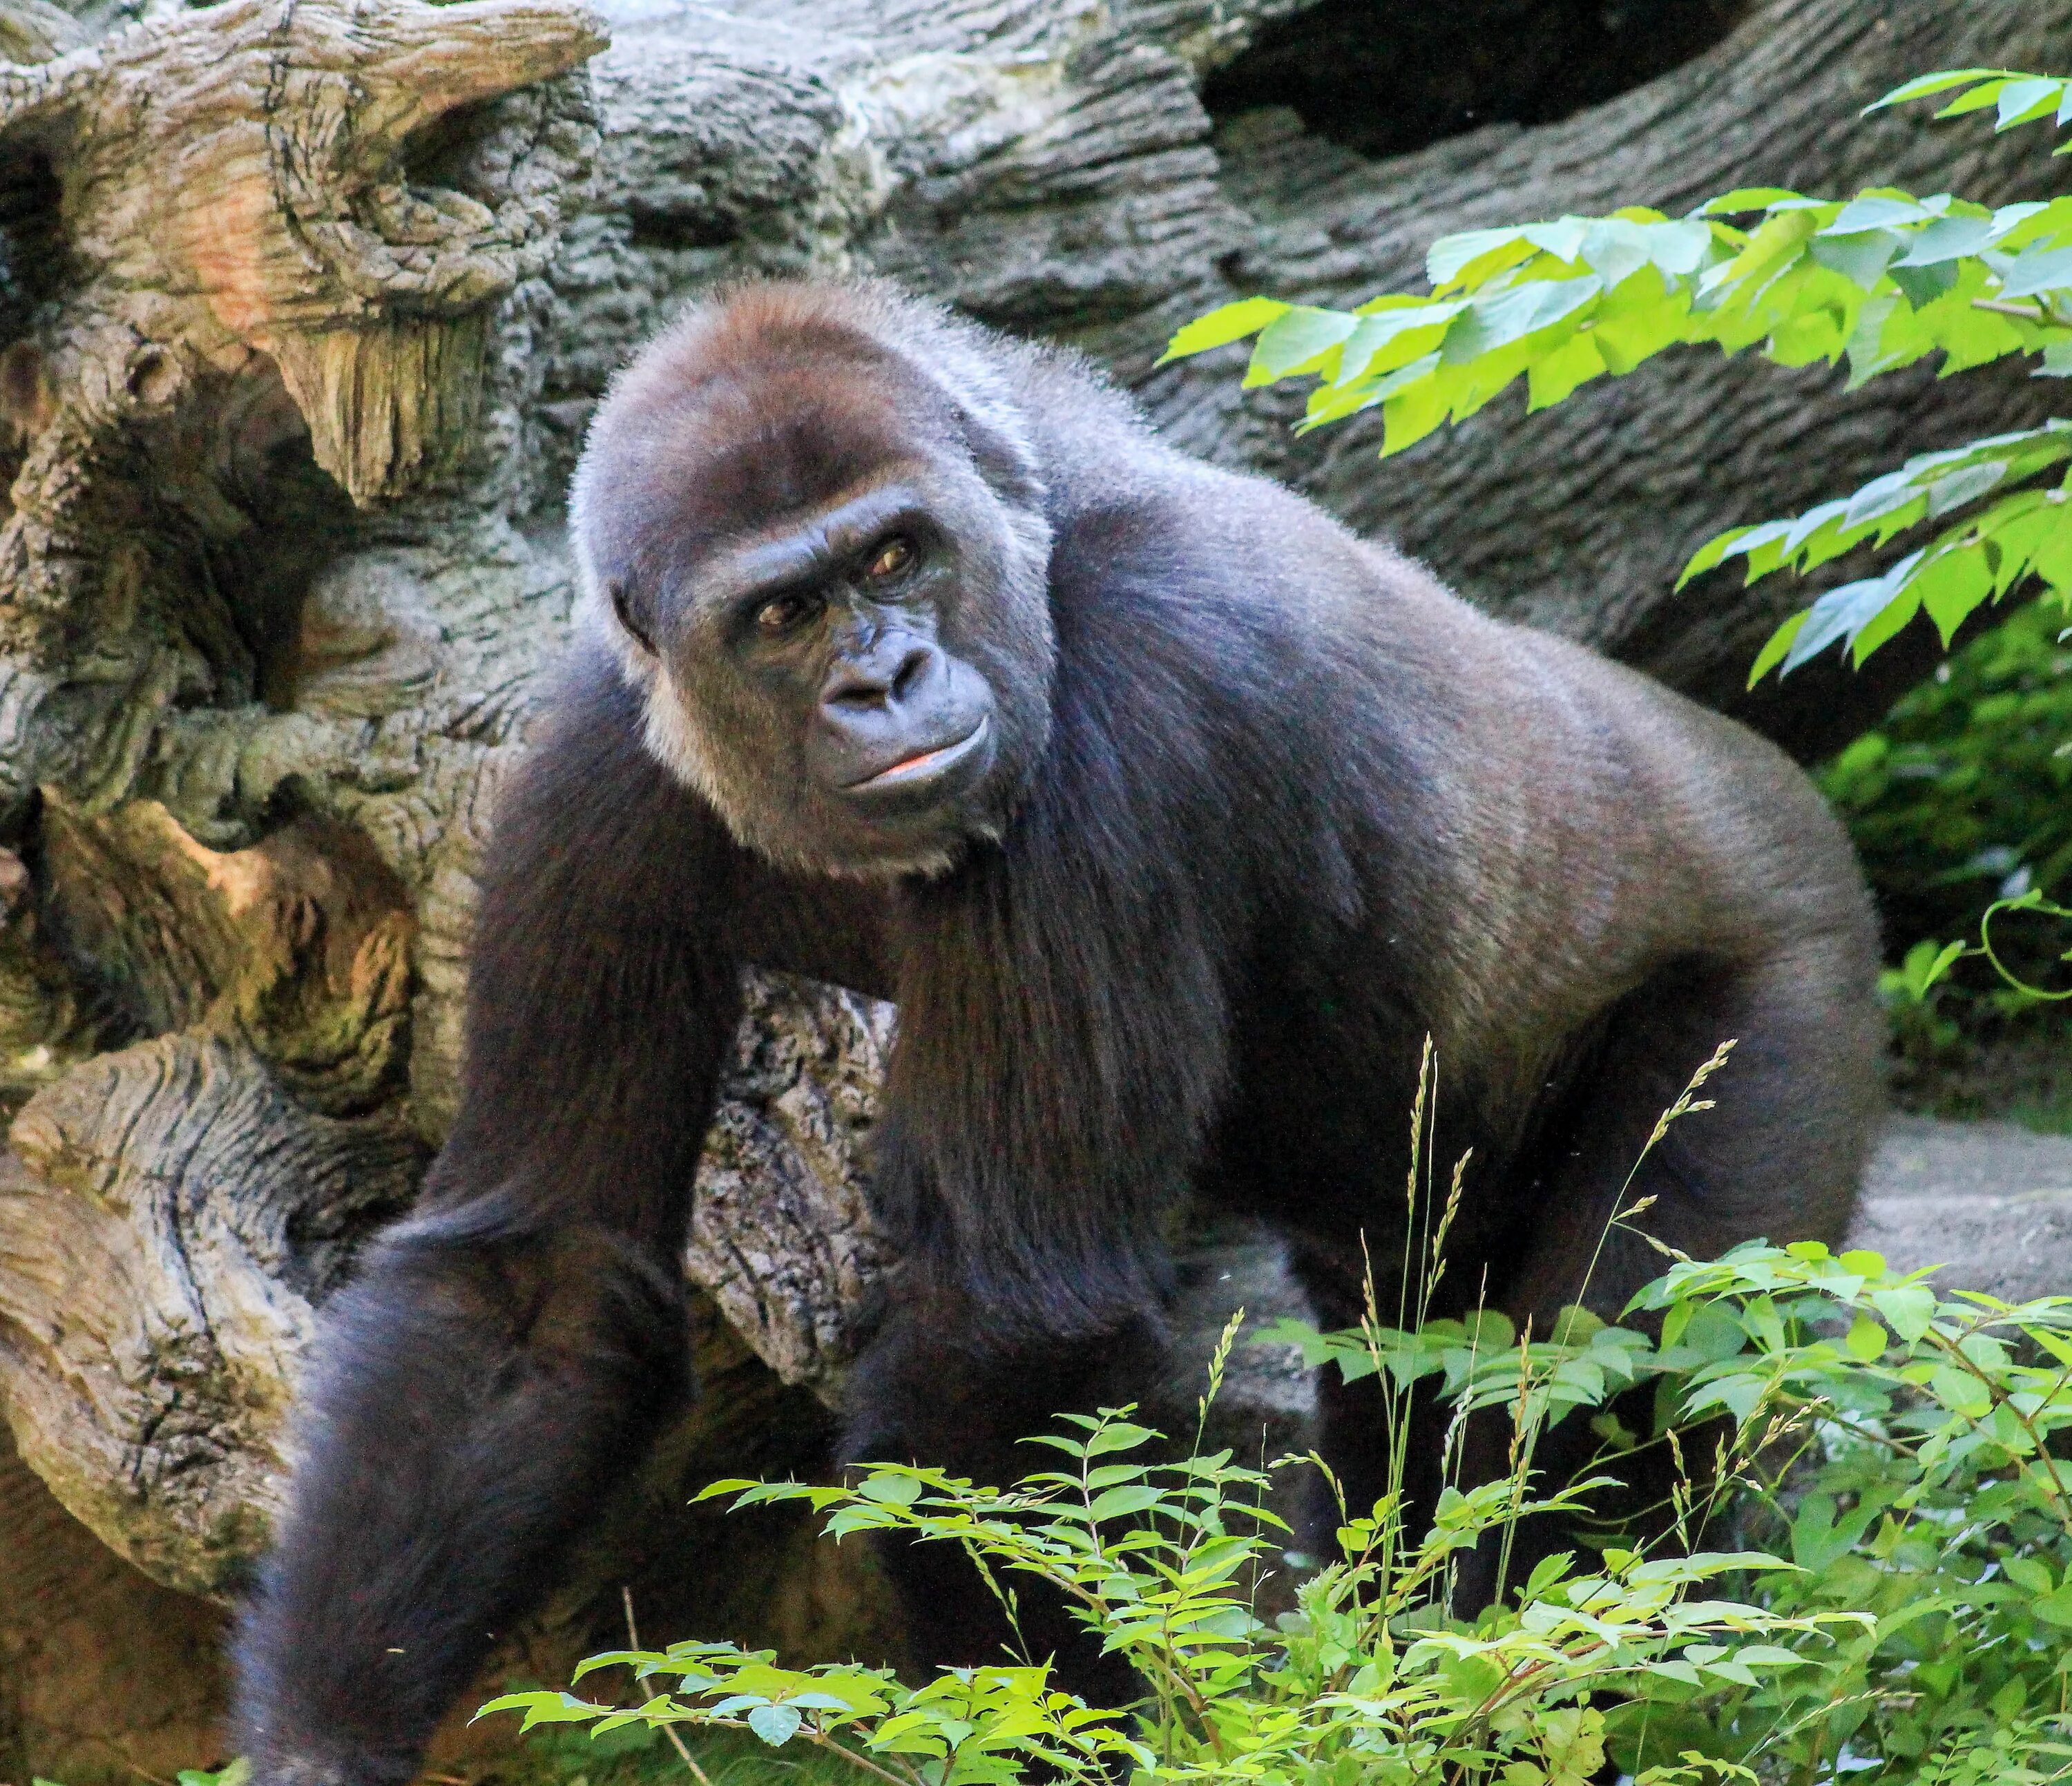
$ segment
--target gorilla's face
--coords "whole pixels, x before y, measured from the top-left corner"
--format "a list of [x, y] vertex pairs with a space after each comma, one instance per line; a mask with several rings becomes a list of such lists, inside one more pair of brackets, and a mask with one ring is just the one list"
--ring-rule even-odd
[[972, 445], [982, 425], [909, 367], [860, 342], [812, 340], [750, 367], [700, 353], [689, 367], [637, 364], [601, 413], [578, 484], [577, 532], [596, 607], [648, 698], [649, 745], [664, 764], [709, 799], [742, 841], [788, 866], [869, 876], [941, 871], [972, 838], [997, 834], [1035, 767], [1046, 737], [1053, 651], [1045, 584], [1048, 536], [1029, 498]]

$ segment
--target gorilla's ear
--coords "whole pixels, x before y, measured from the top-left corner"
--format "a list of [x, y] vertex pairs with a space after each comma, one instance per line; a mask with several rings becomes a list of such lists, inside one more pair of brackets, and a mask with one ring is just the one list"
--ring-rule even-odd
[[655, 644], [650, 632], [637, 613], [626, 580], [615, 577], [607, 583], [607, 593], [614, 614], [621, 626], [650, 656], [656, 655]]

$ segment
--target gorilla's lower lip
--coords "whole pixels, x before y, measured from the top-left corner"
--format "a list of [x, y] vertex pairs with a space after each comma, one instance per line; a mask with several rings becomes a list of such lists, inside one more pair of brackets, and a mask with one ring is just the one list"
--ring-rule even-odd
[[984, 745], [989, 731], [990, 716], [983, 714], [972, 730], [962, 737], [909, 757], [845, 786], [845, 791], [853, 793], [894, 790], [923, 784], [948, 771]]

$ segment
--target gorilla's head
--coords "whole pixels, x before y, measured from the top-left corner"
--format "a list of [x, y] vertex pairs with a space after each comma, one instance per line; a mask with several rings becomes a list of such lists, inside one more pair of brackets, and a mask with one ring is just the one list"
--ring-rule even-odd
[[598, 409], [574, 483], [571, 515], [590, 626], [604, 630], [647, 703], [648, 746], [666, 767], [709, 800], [743, 844], [793, 868], [861, 876], [940, 872], [972, 838], [996, 835], [1034, 773], [1047, 741], [1054, 646], [1046, 589], [1050, 539], [1038, 458], [1013, 399], [957, 323], [879, 286], [762, 285], [694, 307], [627, 368]]

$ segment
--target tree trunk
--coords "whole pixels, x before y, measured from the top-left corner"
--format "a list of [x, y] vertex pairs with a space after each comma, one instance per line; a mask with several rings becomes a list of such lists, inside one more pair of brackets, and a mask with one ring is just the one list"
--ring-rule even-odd
[[[216, 1703], [204, 1598], [228, 1597], [265, 1537], [285, 1407], [314, 1313], [373, 1225], [405, 1205], [452, 1115], [462, 987], [484, 823], [569, 615], [560, 492], [610, 372], [683, 298], [741, 274], [880, 270], [999, 324], [1074, 343], [1112, 368], [1190, 449], [1284, 476], [1363, 528], [1392, 533], [1490, 608], [1589, 639], [1814, 751], [1875, 712], [1889, 685], [1815, 667], [1753, 703], [1737, 692], [1747, 657], [1792, 591], [1669, 590], [1684, 554], [1716, 527], [1806, 505], [1922, 448], [2030, 417], [2053, 389], [2004, 376], [1889, 380], [1806, 413], [1822, 375], [1688, 359], [1588, 391], [1545, 418], [1491, 414], [1384, 466], [1360, 424], [1297, 441], [1284, 394], [1242, 394], [1229, 355], [1151, 370], [1178, 322], [1244, 292], [1338, 302], [1413, 283], [1426, 242], [1460, 228], [1772, 181], [1820, 190], [1892, 180], [2003, 200], [2048, 185], [2041, 137], [1853, 112], [1907, 74], [1956, 64], [2062, 66], [2072, 48], [2072, 0], [1992, 10], [1951, 0], [1680, 0], [1628, 10], [1571, 0], [1463, 0], [1443, 17], [1355, 0], [754, 0], [730, 13], [625, 4], [610, 23], [569, 0], [230, 0], [204, 10], [0, 0], [0, 1102], [14, 1124], [0, 1183], [0, 1398], [15, 1447], [0, 1466], [0, 1531], [65, 1607], [0, 1619], [0, 1774], [172, 1766]], [[861, 1163], [891, 1013], [836, 989], [758, 979], [699, 1187], [685, 1269], [698, 1287], [705, 1402], [601, 1538], [563, 1605], [497, 1665], [549, 1673], [635, 1582], [649, 1620], [835, 1649], [882, 1618], [868, 1576], [792, 1529], [756, 1547], [730, 1525], [727, 1604], [680, 1558], [714, 1540], [680, 1502], [706, 1476], [820, 1467], [826, 1415], [889, 1258], [869, 1221]], [[1243, 1236], [1202, 1236], [1182, 1319], [1204, 1346], [1235, 1297], [1289, 1307], [1269, 1250]], [[1254, 1357], [1228, 1402], [1235, 1428], [1295, 1435], [1307, 1391], [1288, 1357]], [[133, 1725], [76, 1731], [60, 1695], [138, 1707]], [[123, 1673], [183, 1669], [187, 1696], [127, 1693]]]

